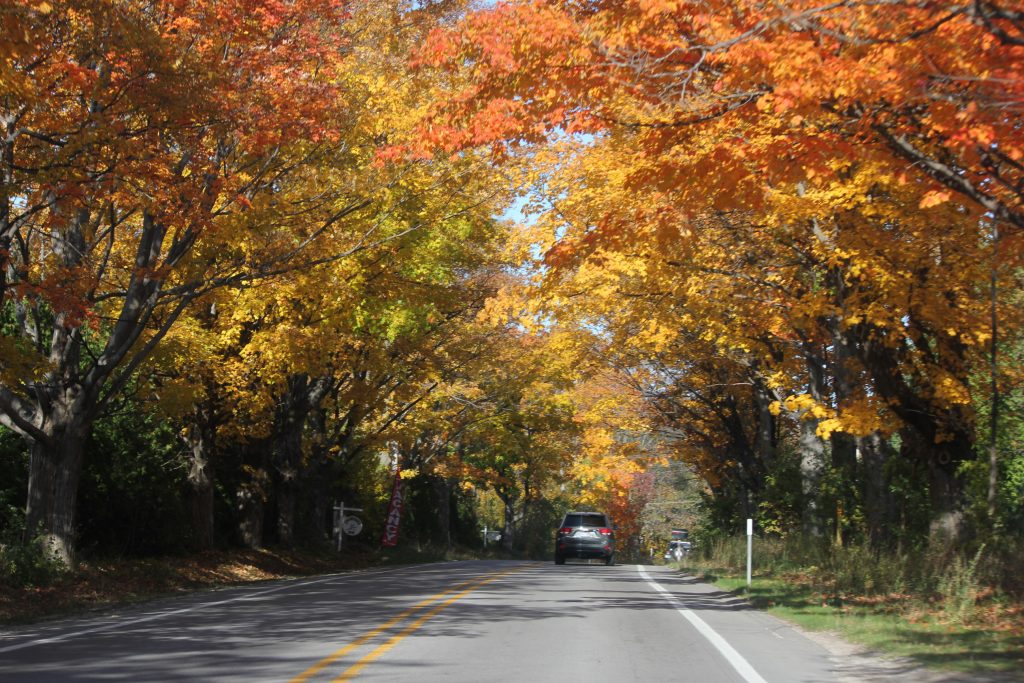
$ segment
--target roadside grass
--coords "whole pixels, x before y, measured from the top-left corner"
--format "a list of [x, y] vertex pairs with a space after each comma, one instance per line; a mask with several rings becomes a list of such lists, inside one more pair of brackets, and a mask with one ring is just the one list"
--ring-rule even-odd
[[778, 571], [754, 574], [751, 587], [747, 588], [745, 570], [691, 562], [685, 570], [748, 600], [751, 604], [811, 631], [830, 631], [872, 650], [894, 656], [910, 658], [929, 668], [965, 673], [1024, 672], [1024, 606], [992, 595], [975, 597], [968, 616], [961, 603], [952, 609], [941, 599], [928, 599], [908, 594], [866, 595], [838, 594], [816, 572]]

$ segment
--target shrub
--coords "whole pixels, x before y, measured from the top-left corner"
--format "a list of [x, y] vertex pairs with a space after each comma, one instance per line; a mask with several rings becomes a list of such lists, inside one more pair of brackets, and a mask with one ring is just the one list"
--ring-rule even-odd
[[980, 591], [980, 585], [978, 567], [986, 546], [982, 545], [970, 561], [959, 555], [953, 557], [944, 571], [939, 577], [937, 591], [941, 597], [944, 610], [949, 620], [955, 623], [962, 624], [970, 620], [974, 613]]
[[25, 523], [23, 511], [7, 504], [0, 512], [4, 524], [0, 525], [0, 584], [14, 588], [31, 585], [44, 585], [53, 581], [65, 568], [61, 561], [44, 552], [41, 542], [34, 540], [25, 543]]

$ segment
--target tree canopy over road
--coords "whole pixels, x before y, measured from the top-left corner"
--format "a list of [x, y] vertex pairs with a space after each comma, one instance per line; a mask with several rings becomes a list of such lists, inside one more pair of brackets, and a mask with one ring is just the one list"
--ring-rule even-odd
[[[367, 539], [380, 535], [396, 466], [408, 492], [402, 536], [408, 543], [479, 547], [482, 526], [500, 527], [506, 549], [546, 556], [557, 515], [571, 507], [599, 507], [617, 519], [623, 552], [647, 555], [682, 514], [707, 537], [735, 531], [750, 516], [765, 535], [804, 535], [834, 546], [863, 543], [875, 548], [1012, 548], [1024, 541], [1024, 289], [1024, 12], [1017, 2], [661, 0], [499, 2], [327, 0], [10, 0], [0, 11], [0, 294], [1, 549], [26, 545], [70, 565], [82, 552], [146, 554], [229, 545], [326, 543], [333, 500], [363, 506]], [[687, 495], [675, 519], [652, 511]]]

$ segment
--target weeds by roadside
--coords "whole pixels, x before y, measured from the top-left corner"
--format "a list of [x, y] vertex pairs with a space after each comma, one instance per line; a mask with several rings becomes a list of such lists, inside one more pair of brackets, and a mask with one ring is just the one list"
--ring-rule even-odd
[[992, 555], [984, 545], [968, 556], [946, 553], [880, 553], [864, 546], [824, 548], [805, 539], [758, 539], [754, 554], [755, 580], [748, 590], [745, 579], [746, 539], [726, 539], [708, 545], [703, 554], [689, 556], [685, 568], [726, 589], [743, 595], [754, 604], [812, 630], [833, 630], [852, 640], [884, 652], [912, 657], [929, 666], [959, 671], [1024, 671], [1024, 604], [1019, 596], [997, 581], [1004, 558]]
[[24, 538], [26, 529], [23, 511], [7, 504], [0, 512], [0, 586], [17, 587], [23, 586], [46, 585], [58, 578], [65, 568], [60, 561], [48, 556], [43, 552], [41, 544], [36, 542], [25, 543]]

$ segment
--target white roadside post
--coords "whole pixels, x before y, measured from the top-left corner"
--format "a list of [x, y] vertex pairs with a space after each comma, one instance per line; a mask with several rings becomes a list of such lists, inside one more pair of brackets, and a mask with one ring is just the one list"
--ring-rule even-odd
[[746, 526], [747, 538], [747, 555], [746, 578], [748, 589], [751, 585], [752, 581], [752, 548], [753, 526], [753, 520], [748, 517]]

